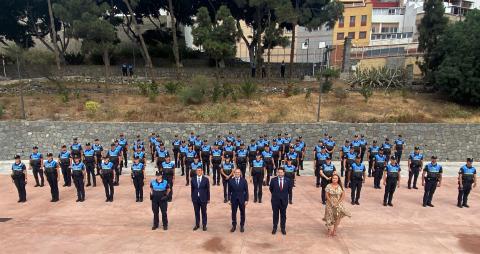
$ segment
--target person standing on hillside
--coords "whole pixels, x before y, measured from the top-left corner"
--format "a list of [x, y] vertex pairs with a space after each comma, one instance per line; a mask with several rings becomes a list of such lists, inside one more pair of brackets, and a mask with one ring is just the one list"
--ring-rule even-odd
[[281, 78], [285, 78], [285, 70], [286, 68], [285, 63], [282, 59], [281, 67], [280, 65], [280, 70]]

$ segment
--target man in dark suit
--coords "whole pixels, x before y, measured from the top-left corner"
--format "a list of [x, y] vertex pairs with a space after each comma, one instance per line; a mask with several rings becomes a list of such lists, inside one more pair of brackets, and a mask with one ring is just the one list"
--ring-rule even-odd
[[245, 178], [241, 177], [242, 174], [240, 169], [236, 168], [234, 172], [234, 177], [229, 180], [228, 185], [229, 183], [228, 190], [228, 196], [230, 201], [232, 213], [232, 227], [230, 232], [235, 232], [237, 223], [236, 217], [238, 207], [240, 210], [240, 232], [244, 233], [245, 217], [245, 207], [247, 204], [249, 199], [248, 184]]
[[273, 214], [273, 227], [272, 234], [276, 234], [278, 224], [279, 216], [280, 214], [280, 221], [281, 231], [283, 235], [286, 235], [286, 212], [288, 204], [290, 191], [293, 185], [290, 179], [284, 177], [285, 173], [284, 168], [279, 168], [277, 171], [277, 177], [273, 178], [270, 182], [269, 189], [271, 193], [271, 202]]
[[203, 175], [202, 167], [198, 167], [196, 171], [196, 176], [191, 178], [191, 197], [194, 208], [195, 214], [195, 227], [192, 229], [195, 231], [199, 229], [200, 223], [200, 212], [201, 210], [202, 223], [203, 227], [203, 231], [207, 231], [207, 205], [210, 201], [210, 188], [209, 179]]

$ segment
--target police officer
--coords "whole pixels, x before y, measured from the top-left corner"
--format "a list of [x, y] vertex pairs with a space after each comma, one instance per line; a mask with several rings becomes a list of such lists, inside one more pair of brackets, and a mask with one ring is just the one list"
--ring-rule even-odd
[[161, 168], [162, 164], [166, 159], [167, 156], [171, 156], [170, 155], [168, 151], [165, 147], [163, 143], [159, 143], [159, 144], [160, 145], [156, 146], [155, 159], [156, 165], [159, 171]]
[[[185, 165], [184, 161], [185, 161], [186, 154], [188, 151], [188, 146], [185, 140], [182, 140], [181, 142], [180, 151], [179, 160], [181, 168], [181, 176], [184, 176], [185, 174]], [[177, 167], [179, 166], [176, 163]]]
[[144, 141], [141, 140], [140, 135], [137, 135], [132, 147], [132, 151], [135, 152], [139, 149], [141, 150], [139, 151], [145, 151], [145, 146]]
[[44, 161], [43, 165], [47, 180], [50, 186], [51, 192], [51, 202], [55, 202], [59, 201], [59, 192], [58, 188], [59, 174], [59, 165], [57, 161], [53, 160], [53, 154], [48, 152], [47, 156], [47, 160]]
[[328, 153], [330, 158], [333, 158], [333, 154], [335, 150], [336, 144], [336, 143], [331, 135], [329, 135], [327, 140], [325, 142], [324, 140], [324, 145], [326, 148], [327, 153]]
[[173, 150], [172, 148], [174, 159], [175, 165], [180, 165], [179, 160], [180, 147], [182, 143], [182, 141], [178, 138], [178, 134], [175, 134], [174, 139], [172, 142], [172, 144]]
[[229, 133], [225, 138], [227, 142], [232, 143], [235, 141], [235, 138], [232, 132], [230, 130]]
[[374, 188], [377, 189], [381, 189], [380, 184], [380, 182], [383, 177], [383, 173], [388, 162], [387, 158], [383, 153], [383, 148], [379, 148], [379, 153], [375, 155], [373, 159], [374, 163], [374, 169], [373, 173], [374, 177]]
[[351, 146], [349, 140], [345, 140], [345, 144], [341, 147], [340, 153], [341, 167], [341, 177], [345, 176], [344, 175], [344, 172], [347, 167], [345, 164], [346, 160], [346, 154], [349, 153]]
[[[190, 175], [190, 179], [196, 176], [197, 169], [200, 168], [203, 170], [203, 164], [200, 160], [198, 155], [196, 155], [193, 160], [189, 168], [190, 168], [189, 175]], [[187, 186], [189, 183], [187, 179], [187, 181]]]
[[273, 173], [276, 177], [276, 171], [280, 166], [280, 160], [282, 151], [281, 150], [281, 145], [279, 145], [277, 139], [273, 139], [272, 144], [270, 147], [270, 150], [273, 154], [274, 167], [274, 171]]
[[374, 165], [374, 161], [375, 155], [377, 155], [379, 152], [380, 148], [381, 147], [377, 146], [377, 141], [375, 140], [373, 140], [372, 145], [369, 146], [367, 150], [368, 164], [368, 177], [371, 177], [372, 170]]
[[140, 146], [137, 146], [136, 149], [136, 151], [134, 151], [132, 160], [132, 162], [135, 157], [138, 157], [139, 161], [140, 162], [145, 165], [146, 165], [146, 156], [144, 151], [142, 151]]
[[151, 161], [153, 164], [155, 157], [155, 151], [157, 140], [156, 141], [156, 136], [154, 132], [152, 132], [149, 138], [149, 148], [151, 157]]
[[134, 157], [133, 159], [133, 163], [131, 167], [131, 175], [133, 183], [135, 188], [136, 202], [143, 202], [143, 190], [145, 175], [144, 170], [145, 172], [145, 167], [144, 163], [141, 162], [139, 157]]
[[77, 198], [76, 202], [82, 202], [85, 200], [85, 196], [84, 181], [86, 168], [84, 163], [82, 162], [80, 157], [74, 157], [74, 162], [72, 165], [72, 176], [77, 192]]
[[219, 185], [220, 179], [220, 174], [221, 176], [220, 170], [220, 166], [222, 162], [223, 158], [223, 154], [222, 150], [219, 149], [218, 144], [215, 144], [212, 150], [211, 151], [210, 159], [212, 171], [213, 171], [213, 185]]
[[[293, 184], [293, 187], [295, 187], [295, 175], [296, 167], [293, 165], [291, 160], [287, 160], [287, 162], [283, 167], [285, 171], [285, 177], [290, 179]], [[289, 204], [293, 204], [293, 188], [290, 188], [289, 191]]]
[[197, 154], [200, 155], [201, 149], [201, 148], [203, 145], [203, 141], [201, 139], [200, 135], [197, 135], [195, 140], [194, 143], [194, 149]]
[[[43, 156], [42, 154], [38, 152], [38, 147], [34, 145], [33, 150], [33, 151], [30, 156], [30, 170], [32, 170], [36, 184], [34, 187], [43, 187], [44, 185], [43, 164]], [[40, 177], [40, 182], [39, 179], [39, 175]]]
[[300, 137], [297, 140], [295, 145], [294, 146], [294, 151], [297, 153], [298, 157], [297, 175], [298, 176], [300, 176], [300, 170], [303, 170], [303, 163], [305, 155], [305, 152], [306, 146], [303, 140], [302, 141], [302, 136], [298, 136]]
[[400, 162], [405, 145], [405, 141], [403, 139], [401, 134], [399, 134], [397, 139], [394, 140], [394, 145], [395, 143], [394, 150], [395, 157], [396, 159], [398, 164], [400, 164]]
[[352, 140], [351, 147], [355, 148], [354, 149], [354, 151], [359, 157], [361, 154], [361, 142], [359, 137], [356, 133], [354, 136], [353, 142]]
[[208, 143], [208, 141], [209, 140], [205, 139], [202, 145], [200, 153], [203, 169], [204, 174], [210, 175], [210, 159], [211, 147]]
[[400, 187], [400, 173], [401, 169], [399, 164], [397, 163], [395, 155], [390, 158], [390, 162], [385, 168], [385, 173], [383, 177], [383, 184], [385, 187], [385, 191], [383, 203], [384, 206], [393, 206], [392, 202], [393, 196], [394, 193], [397, 187]]
[[263, 185], [265, 186], [269, 186], [270, 178], [273, 173], [275, 166], [273, 158], [273, 153], [268, 145], [266, 145], [263, 152], [262, 153], [262, 158], [265, 163], [265, 165], [267, 172], [266, 180]]
[[248, 145], [248, 149], [249, 165], [250, 169], [252, 167], [253, 159], [254, 161], [258, 152], [258, 147], [255, 141], [255, 139], [251, 139], [251, 143]]
[[237, 138], [234, 143], [235, 147], [235, 151], [239, 150], [242, 143], [244, 143], [243, 140], [242, 140], [240, 135], [237, 135]]
[[123, 165], [121, 161], [122, 155], [122, 148], [120, 145], [116, 146], [115, 143], [112, 143], [110, 148], [107, 153], [107, 155], [109, 158], [109, 162], [111, 162], [113, 166], [113, 170], [115, 171], [115, 178], [114, 185], [117, 186], [119, 185], [119, 177], [121, 173], [121, 170], [119, 164]]
[[66, 186], [70, 187], [71, 185], [71, 170], [70, 168], [72, 164], [72, 158], [71, 153], [67, 150], [66, 145], [62, 145], [61, 150], [58, 157], [58, 162], [61, 168], [62, 176], [63, 174], [64, 183], [63, 187], [67, 187]]
[[413, 187], [414, 189], [418, 189], [416, 185], [418, 177], [420, 171], [423, 166], [423, 160], [424, 156], [420, 152], [420, 148], [415, 146], [414, 151], [414, 152], [409, 155], [408, 162], [409, 172], [408, 185], [408, 189], [411, 189], [412, 180], [413, 178]]
[[15, 161], [12, 165], [11, 170], [12, 168], [12, 181], [15, 185], [17, 189], [19, 197], [18, 203], [25, 202], [26, 202], [26, 189], [25, 187], [27, 183], [27, 177], [26, 166], [21, 162], [20, 157], [21, 156], [17, 155], [14, 157]]
[[319, 188], [320, 186], [320, 180], [321, 176], [320, 172], [323, 165], [326, 163], [328, 157], [329, 159], [330, 157], [331, 156], [327, 153], [325, 145], [320, 148], [320, 151], [315, 154], [314, 169], [315, 174], [316, 178], [316, 187]]
[[184, 185], [188, 186], [190, 183], [191, 170], [191, 166], [197, 156], [197, 154], [195, 150], [194, 149], [194, 145], [190, 145], [188, 150], [184, 159], [185, 160], [186, 170], [186, 184]]
[[236, 152], [235, 162], [238, 169], [240, 169], [243, 178], [244, 177], [245, 179], [245, 176], [247, 164], [248, 151], [245, 148], [245, 144], [241, 142], [240, 147]]
[[114, 190], [114, 180], [116, 172], [115, 171], [114, 164], [108, 160], [110, 160], [110, 157], [106, 154], [103, 158], [103, 162], [101, 164], [101, 170], [100, 172], [102, 180], [105, 190], [106, 197], [106, 201], [104, 202], [113, 202]]
[[424, 167], [422, 177], [422, 185], [425, 189], [423, 200], [423, 207], [429, 206], [434, 207], [432, 203], [432, 199], [436, 188], [441, 186], [442, 177], [443, 169], [441, 165], [437, 164], [437, 157], [432, 155], [431, 159], [431, 163], [429, 163]]
[[392, 150], [392, 146], [389, 142], [389, 138], [386, 138], [384, 143], [382, 144], [381, 148], [385, 149], [384, 150], [384, 154], [388, 157], [386, 158], [390, 158]]
[[213, 143], [221, 150], [223, 150], [223, 145], [224, 147], [225, 142], [221, 135], [217, 135], [217, 138], [215, 142]]
[[360, 152], [361, 162], [363, 162], [364, 157], [368, 143], [363, 134], [361, 134], [359, 139], [361, 151]]
[[103, 148], [98, 138], [97, 137], [94, 141], [94, 143], [92, 146], [92, 147], [95, 152], [96, 162], [96, 166], [97, 170], [96, 175], [100, 175], [101, 164], [102, 162], [103, 152]]
[[258, 140], [256, 141], [257, 149], [260, 154], [263, 152], [264, 148], [265, 145], [264, 140], [262, 135], [260, 135]]
[[472, 166], [473, 160], [472, 158], [467, 158], [467, 160], [466, 165], [462, 166], [459, 171], [458, 181], [459, 185], [459, 190], [457, 206], [460, 208], [464, 207], [469, 208], [468, 201], [468, 195], [470, 194], [472, 187], [475, 188], [477, 179], [476, 176], [476, 168]]
[[197, 136], [195, 136], [194, 132], [191, 132], [188, 138], [188, 145], [195, 145], [195, 141], [197, 138]]
[[285, 156], [287, 152], [288, 153], [290, 148], [292, 139], [290, 135], [288, 133], [284, 133], [284, 136], [282, 140], [283, 147], [282, 152], [282, 160], [285, 160]]
[[[95, 152], [92, 148], [90, 143], [86, 143], [85, 148], [83, 152], [83, 161], [86, 167], [87, 181], [87, 185], [85, 186], [90, 186], [93, 181], [93, 187], [97, 187], [96, 186], [95, 165], [97, 164], [95, 153]], [[92, 178], [92, 181], [91, 180], [90, 178]]]
[[[291, 160], [293, 165], [296, 167], [297, 171], [299, 170], [299, 166], [298, 153], [295, 152], [293, 147], [292, 145], [289, 149], [289, 152], [286, 153], [284, 160], [284, 164], [286, 164], [286, 161]], [[298, 173], [297, 174], [298, 176]]]
[[365, 181], [366, 173], [366, 169], [363, 163], [361, 163], [361, 158], [362, 157], [358, 156], [355, 159], [355, 164], [354, 162], [351, 166], [350, 164], [349, 174], [351, 193], [351, 204], [354, 205], [360, 205], [359, 201], [361, 189], [363, 184]]
[[354, 146], [350, 146], [350, 149], [348, 153], [346, 154], [345, 155], [344, 163], [345, 167], [345, 178], [344, 187], [347, 188], [349, 187], [349, 182], [351, 182], [351, 178], [349, 178], [351, 174], [349, 174], [349, 170], [351, 169], [351, 165], [354, 164], [357, 157], [361, 157], [355, 152], [355, 148]]
[[165, 162], [162, 163], [162, 171], [164, 179], [167, 180], [168, 184], [169, 184], [170, 190], [168, 194], [168, 202], [170, 202], [172, 201], [173, 193], [173, 187], [175, 179], [175, 171], [176, 165], [175, 167], [175, 162], [171, 161], [171, 157], [169, 156], [167, 156]]
[[151, 192], [150, 194], [150, 198], [152, 202], [152, 209], [154, 217], [152, 230], [156, 230], [159, 225], [159, 209], [162, 214], [162, 222], [164, 230], [168, 230], [168, 222], [167, 211], [168, 203], [167, 201], [169, 196], [170, 188], [168, 184], [168, 181], [163, 179], [162, 173], [156, 172], [156, 179], [151, 180], [150, 185]]
[[[126, 168], [127, 168], [127, 163], [128, 157], [127, 153], [128, 149], [128, 142], [124, 134], [122, 133], [120, 133], [120, 137], [118, 141], [118, 143], [121, 147], [122, 153], [122, 159], [125, 165], [120, 165], [120, 168], [123, 168], [123, 166]], [[117, 183], [118, 185], [118, 180]]]
[[230, 201], [228, 195], [228, 184], [229, 180], [233, 177], [234, 173], [234, 168], [235, 170], [234, 164], [231, 160], [229, 156], [225, 156], [225, 161], [222, 163], [221, 168], [222, 181], [224, 196], [224, 203], [228, 203], [226, 202]]
[[76, 136], [73, 140], [73, 142], [70, 147], [70, 151], [71, 151], [72, 158], [77, 157], [81, 157], [82, 155], [82, 149], [83, 149], [80, 143], [78, 143], [78, 139]]
[[326, 159], [325, 163], [321, 166], [319, 174], [320, 174], [321, 178], [321, 184], [322, 190], [321, 194], [322, 200], [322, 204], [325, 205], [326, 203], [326, 194], [325, 189], [327, 185], [331, 183], [331, 179], [334, 174], [336, 174], [336, 169], [332, 162], [331, 161], [331, 157], [327, 156]]
[[261, 203], [262, 201], [262, 186], [265, 179], [264, 178], [266, 173], [266, 169], [264, 161], [262, 159], [260, 154], [257, 154], [255, 160], [253, 160], [251, 169], [250, 170], [250, 174], [252, 178], [254, 187], [254, 203], [258, 202]]
[[229, 158], [233, 159], [235, 155], [235, 148], [232, 144], [232, 142], [228, 142], [228, 140], [226, 144], [223, 148], [223, 155], [224, 157], [228, 156]]

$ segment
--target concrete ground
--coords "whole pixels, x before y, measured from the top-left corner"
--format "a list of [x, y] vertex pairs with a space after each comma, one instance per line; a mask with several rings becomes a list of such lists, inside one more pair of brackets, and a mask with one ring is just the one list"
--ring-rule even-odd
[[[315, 188], [311, 170], [305, 170], [299, 178], [294, 193], [294, 204], [287, 208], [287, 235], [271, 235], [271, 220], [270, 194], [265, 186], [263, 204], [249, 203], [247, 207], [246, 233], [230, 233], [230, 207], [223, 203], [222, 187], [212, 186], [211, 202], [208, 207], [208, 232], [192, 231], [194, 220], [193, 210], [189, 197], [190, 188], [185, 186], [185, 178], [177, 176], [174, 188], [174, 200], [169, 205], [169, 231], [151, 231], [152, 220], [151, 207], [149, 199], [140, 204], [135, 202], [134, 189], [127, 172], [121, 179], [120, 186], [115, 188], [115, 199], [113, 203], [105, 203], [103, 186], [86, 188], [86, 202], [75, 203], [76, 196], [74, 187], [66, 188], [60, 187], [60, 203], [50, 203], [49, 187], [34, 188], [31, 175], [27, 188], [27, 203], [18, 204], [16, 190], [7, 173], [8, 169], [3, 166], [0, 178], [0, 233], [1, 253], [147, 253], [151, 252], [188, 253], [276, 253], [287, 251], [301, 253], [480, 253], [480, 221], [478, 217], [480, 210], [480, 197], [475, 189], [471, 195], [470, 209], [456, 207], [457, 186], [455, 177], [446, 177], [434, 197], [435, 208], [425, 208], [421, 206], [422, 190], [407, 190], [405, 177], [395, 195], [393, 208], [382, 206], [383, 190], [373, 190], [372, 178], [367, 179], [359, 206], [353, 206], [348, 203], [351, 190], [347, 190], [346, 207], [352, 212], [352, 217], [343, 220], [336, 238], [325, 237], [326, 230], [322, 220], [325, 208], [321, 205], [320, 189]], [[447, 167], [447, 175], [454, 175], [460, 162]], [[148, 186], [144, 190], [148, 198]], [[149, 172], [154, 169], [149, 165]]]

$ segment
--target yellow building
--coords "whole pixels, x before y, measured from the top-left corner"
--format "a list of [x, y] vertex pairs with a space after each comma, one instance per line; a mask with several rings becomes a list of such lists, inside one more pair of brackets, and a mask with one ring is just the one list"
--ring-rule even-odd
[[353, 46], [368, 46], [370, 41], [371, 32], [372, 10], [372, 3], [368, 0], [340, 0], [344, 5], [344, 10], [343, 17], [337, 21], [333, 30], [333, 45], [343, 45], [346, 37], [352, 38], [352, 42]]

